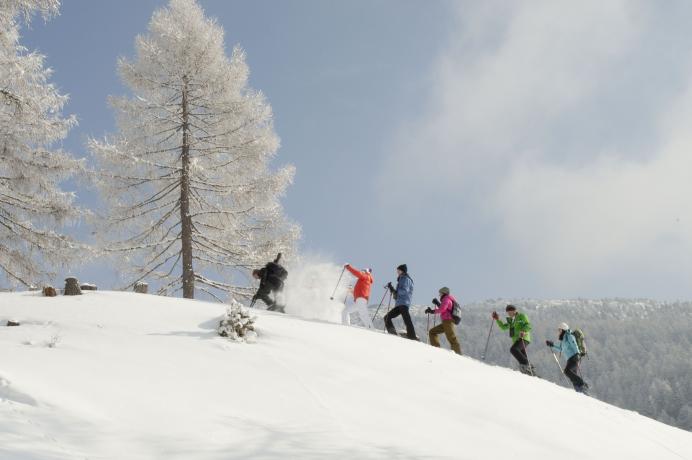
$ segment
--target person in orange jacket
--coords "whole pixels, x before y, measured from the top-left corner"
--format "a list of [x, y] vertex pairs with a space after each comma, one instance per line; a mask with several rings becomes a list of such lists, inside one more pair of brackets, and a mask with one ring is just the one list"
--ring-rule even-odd
[[354, 304], [350, 305], [346, 305], [342, 313], [342, 323], [346, 325], [350, 325], [350, 313], [357, 312], [364, 326], [370, 328], [374, 328], [367, 309], [372, 285], [374, 281], [371, 269], [364, 269], [360, 271], [354, 268], [348, 263], [344, 267], [354, 276], [358, 279], [353, 289]]

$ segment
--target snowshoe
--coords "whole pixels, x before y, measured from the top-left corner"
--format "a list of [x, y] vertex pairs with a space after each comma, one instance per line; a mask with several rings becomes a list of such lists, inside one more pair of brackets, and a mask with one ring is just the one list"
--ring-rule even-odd
[[275, 304], [267, 308], [268, 311], [273, 311], [283, 313], [285, 313], [285, 306]]
[[587, 396], [590, 396], [589, 392], [588, 394], [589, 386], [587, 383], [583, 383], [585, 384], [583, 385], [574, 389], [579, 393], [581, 393]]
[[535, 367], [531, 364], [527, 365], [520, 364], [519, 367], [520, 372], [526, 375], [537, 377], [538, 377]]
[[405, 338], [416, 341], [419, 341], [420, 343], [420, 339], [418, 337], [410, 338], [407, 333], [408, 332], [402, 331], [398, 332], [398, 334], [400, 337]]

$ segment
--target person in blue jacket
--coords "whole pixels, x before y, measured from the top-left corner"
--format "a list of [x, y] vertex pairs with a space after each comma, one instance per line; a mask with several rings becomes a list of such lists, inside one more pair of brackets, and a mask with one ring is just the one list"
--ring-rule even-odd
[[401, 264], [397, 269], [397, 284], [396, 289], [390, 281], [387, 286], [391, 292], [396, 302], [395, 307], [388, 312], [384, 318], [386, 328], [389, 334], [399, 335], [398, 334], [392, 322], [392, 319], [401, 315], [406, 326], [406, 337], [412, 340], [418, 340], [411, 318], [409, 311], [412, 302], [413, 288], [414, 283], [408, 273], [407, 264]]
[[558, 327], [560, 341], [557, 345], [550, 341], [546, 341], [546, 345], [553, 350], [562, 354], [568, 359], [564, 369], [564, 373], [569, 379], [577, 392], [586, 393], [589, 387], [587, 383], [578, 375], [579, 364], [580, 360], [580, 351], [576, 339], [567, 324], [563, 322]]

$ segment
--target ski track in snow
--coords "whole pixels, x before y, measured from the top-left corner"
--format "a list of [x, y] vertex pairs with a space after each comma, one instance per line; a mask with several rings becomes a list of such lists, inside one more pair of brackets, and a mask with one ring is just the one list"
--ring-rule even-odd
[[347, 431], [343, 425], [333, 413], [333, 412], [320, 396], [318, 392], [310, 386], [296, 373], [278, 359], [276, 357], [272, 352], [267, 355], [270, 356], [276, 365], [284, 369], [293, 379], [298, 385], [304, 389], [306, 394], [319, 406], [332, 422], [334, 426], [338, 427], [338, 428], [342, 434], [346, 435]]

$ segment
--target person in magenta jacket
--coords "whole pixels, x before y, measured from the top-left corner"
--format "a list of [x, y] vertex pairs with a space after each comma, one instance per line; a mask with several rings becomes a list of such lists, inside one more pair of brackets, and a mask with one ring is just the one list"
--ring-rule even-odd
[[350, 325], [350, 313], [357, 312], [363, 325], [368, 328], [374, 328], [367, 309], [372, 285], [374, 281], [370, 268], [368, 268], [358, 271], [349, 264], [343, 266], [358, 279], [353, 290], [354, 303], [351, 305], [344, 305], [344, 309], [342, 313], [342, 323], [346, 325]]
[[432, 346], [436, 347], [440, 347], [440, 343], [437, 336], [444, 332], [452, 350], [456, 353], [462, 355], [461, 347], [455, 332], [455, 325], [452, 316], [453, 307], [456, 300], [450, 293], [449, 288], [444, 287], [439, 290], [440, 302], [433, 298], [433, 303], [439, 306], [434, 309], [428, 308], [424, 311], [429, 314], [439, 314], [441, 318], [441, 323], [429, 330], [429, 341]]

